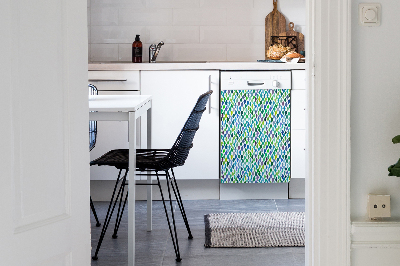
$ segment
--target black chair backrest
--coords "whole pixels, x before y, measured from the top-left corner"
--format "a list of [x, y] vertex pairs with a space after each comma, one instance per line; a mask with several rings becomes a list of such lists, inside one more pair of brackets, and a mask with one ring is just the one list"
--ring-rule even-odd
[[209, 98], [213, 91], [210, 90], [199, 97], [194, 107], [176, 140], [169, 153], [166, 157], [166, 161], [170, 163], [166, 168], [171, 168], [183, 165], [188, 157], [189, 152], [193, 145], [193, 139], [196, 132], [199, 128], [199, 123], [203, 113], [206, 109], [206, 104]]
[[[89, 121], [89, 151], [90, 151], [95, 147], [97, 136], [97, 121]], [[88, 83], [89, 95], [98, 95], [98, 91], [96, 87], [96, 86], [93, 85]]]

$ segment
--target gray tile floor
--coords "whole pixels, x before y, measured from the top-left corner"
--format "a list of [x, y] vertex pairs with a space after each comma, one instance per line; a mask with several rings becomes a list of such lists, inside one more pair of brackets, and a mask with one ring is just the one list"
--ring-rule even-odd
[[[177, 223], [178, 238], [182, 262], [176, 262], [174, 251], [161, 201], [153, 201], [153, 232], [146, 232], [146, 201], [136, 201], [136, 266], [170, 266], [174, 265], [185, 266], [203, 266], [207, 265], [218, 266], [262, 266], [267, 265], [282, 266], [303, 266], [305, 262], [305, 252], [304, 247], [253, 248], [205, 248], [204, 215], [209, 213], [232, 212], [243, 212], [304, 211], [305, 199], [290, 199], [286, 200], [239, 200], [231, 201], [209, 200], [186, 200], [184, 204], [194, 240], [187, 240], [187, 232], [181, 216], [179, 210], [175, 211]], [[118, 232], [118, 239], [112, 239], [114, 219], [110, 224], [98, 256], [98, 261], [92, 261], [92, 266], [118, 265], [127, 265], [127, 217], [125, 213]], [[92, 234], [92, 254], [93, 256], [102, 227], [96, 228], [93, 214], [91, 218]], [[107, 211], [108, 202], [95, 202], [96, 210], [102, 223]]]

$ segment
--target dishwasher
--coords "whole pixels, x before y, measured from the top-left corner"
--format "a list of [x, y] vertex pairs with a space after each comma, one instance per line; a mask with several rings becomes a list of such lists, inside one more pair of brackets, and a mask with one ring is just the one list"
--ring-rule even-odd
[[291, 171], [291, 143], [290, 139], [291, 125], [291, 71], [221, 71], [220, 112], [220, 184], [239, 183], [286, 183], [290, 181]]

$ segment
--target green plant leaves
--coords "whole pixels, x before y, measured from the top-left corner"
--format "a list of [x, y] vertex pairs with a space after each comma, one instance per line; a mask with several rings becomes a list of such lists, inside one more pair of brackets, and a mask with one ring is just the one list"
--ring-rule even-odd
[[[388, 167], [389, 174], [387, 175], [391, 176], [395, 176], [400, 177], [400, 158], [397, 163]], [[392, 140], [393, 144], [395, 144], [400, 143], [400, 135], [396, 135]]]
[[388, 170], [389, 172], [388, 176], [395, 176], [400, 177], [400, 158], [399, 160], [396, 164], [389, 166]]
[[393, 143], [395, 144], [400, 143], [400, 135], [396, 135], [398, 136], [395, 136], [392, 140]]

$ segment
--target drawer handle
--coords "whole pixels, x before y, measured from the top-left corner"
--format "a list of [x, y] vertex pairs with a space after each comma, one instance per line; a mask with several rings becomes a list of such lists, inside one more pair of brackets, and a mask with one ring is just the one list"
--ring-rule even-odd
[[251, 82], [247, 81], [247, 85], [250, 86], [260, 86], [264, 85], [264, 82]]
[[127, 81], [127, 79], [90, 79], [87, 81], [92, 82], [108, 82], [123, 81]]

